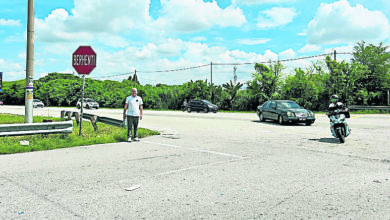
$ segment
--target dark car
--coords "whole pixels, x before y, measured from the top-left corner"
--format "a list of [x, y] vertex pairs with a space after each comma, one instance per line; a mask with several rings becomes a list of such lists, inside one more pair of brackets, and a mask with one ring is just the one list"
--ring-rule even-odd
[[188, 112], [195, 111], [200, 112], [198, 111], [202, 111], [206, 113], [208, 112], [212, 112], [216, 113], [218, 111], [218, 107], [210, 102], [206, 100], [194, 99], [189, 101], [186, 108]]
[[305, 123], [306, 125], [310, 125], [314, 123], [315, 119], [315, 115], [312, 111], [301, 108], [296, 102], [288, 100], [271, 100], [266, 102], [262, 105], [258, 107], [257, 112], [258, 118], [259, 116], [260, 121], [264, 121], [268, 119], [278, 121], [279, 124], [283, 124], [288, 122], [291, 123]]

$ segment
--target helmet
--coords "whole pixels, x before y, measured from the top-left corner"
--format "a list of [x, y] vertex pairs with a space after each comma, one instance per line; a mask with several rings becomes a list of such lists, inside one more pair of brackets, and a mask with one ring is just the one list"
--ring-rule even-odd
[[330, 101], [333, 102], [337, 102], [339, 99], [340, 98], [336, 95], [332, 95], [330, 98]]

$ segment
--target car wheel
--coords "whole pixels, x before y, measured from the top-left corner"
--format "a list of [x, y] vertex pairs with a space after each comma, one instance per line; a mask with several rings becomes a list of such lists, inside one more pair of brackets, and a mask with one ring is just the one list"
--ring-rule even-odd
[[280, 114], [278, 118], [278, 122], [281, 126], [282, 125], [284, 124], [283, 119], [283, 118]]
[[85, 108], [90, 109], [90, 106], [88, 105], [85, 106], [87, 107]]
[[262, 113], [260, 113], [259, 115], [259, 119], [262, 123], [263, 122], [265, 121], [264, 117]]
[[78, 104], [77, 107], [77, 109], [80, 109], [81, 108]]
[[208, 113], [208, 109], [206, 108], [205, 107], [203, 111], [205, 112], [203, 113]]
[[188, 113], [192, 112], [191, 111], [191, 108], [189, 106], [187, 109]]

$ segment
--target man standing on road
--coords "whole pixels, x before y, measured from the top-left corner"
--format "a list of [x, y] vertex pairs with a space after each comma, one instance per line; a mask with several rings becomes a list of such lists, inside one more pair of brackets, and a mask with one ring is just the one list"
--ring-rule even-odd
[[128, 130], [127, 134], [128, 142], [132, 142], [132, 128], [134, 125], [134, 141], [139, 141], [138, 136], [138, 125], [140, 118], [142, 121], [143, 111], [143, 102], [141, 97], [137, 96], [137, 89], [133, 87], [132, 91], [132, 95], [127, 97], [126, 100], [124, 108], [123, 117], [124, 121], [127, 117]]

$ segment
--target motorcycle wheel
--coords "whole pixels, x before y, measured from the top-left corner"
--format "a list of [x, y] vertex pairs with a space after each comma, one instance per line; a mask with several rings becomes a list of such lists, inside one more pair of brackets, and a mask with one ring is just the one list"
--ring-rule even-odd
[[345, 142], [345, 138], [343, 134], [342, 133], [341, 129], [338, 129], [337, 131], [337, 135], [340, 141], [340, 143], [344, 143]]

